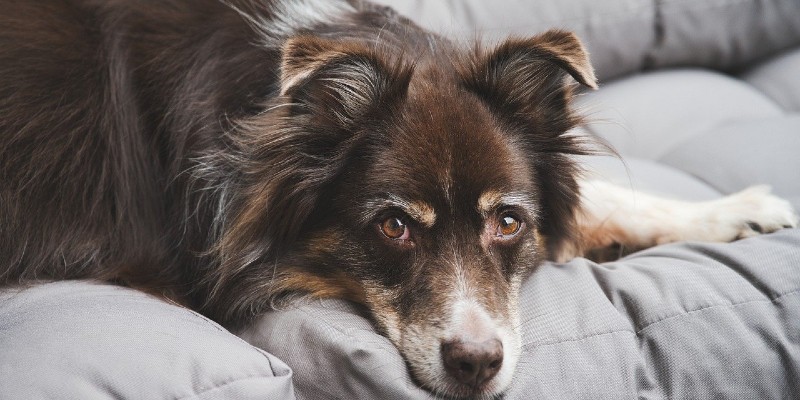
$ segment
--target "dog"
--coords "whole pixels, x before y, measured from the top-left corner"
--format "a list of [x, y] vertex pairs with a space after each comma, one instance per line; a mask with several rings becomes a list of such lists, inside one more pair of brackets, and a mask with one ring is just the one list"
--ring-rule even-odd
[[798, 224], [790, 205], [759, 187], [708, 203], [686, 203], [640, 194], [634, 199], [628, 190], [600, 182], [584, 183], [576, 156], [596, 153], [592, 139], [573, 133], [583, 120], [570, 103], [577, 84], [596, 89], [596, 80], [585, 49], [573, 34], [555, 29], [531, 38], [511, 38], [495, 46], [458, 44], [422, 29], [388, 8], [356, 0], [46, 0], [35, 2], [1, 0], [0, 31], [0, 270], [0, 283], [6, 286], [61, 279], [96, 279], [138, 288], [195, 309], [233, 330], [295, 295], [349, 300], [367, 306], [378, 330], [396, 345], [417, 382], [438, 395], [455, 398], [496, 396], [509, 386], [520, 351], [518, 296], [521, 283], [544, 259], [562, 260], [609, 247], [641, 248], [678, 240], [727, 241]]

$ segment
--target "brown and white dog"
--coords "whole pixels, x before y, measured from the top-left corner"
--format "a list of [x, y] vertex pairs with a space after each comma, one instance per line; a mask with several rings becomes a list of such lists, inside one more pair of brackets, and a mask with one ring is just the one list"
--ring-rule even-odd
[[356, 0], [44, 0], [35, 2], [0, 0], [0, 279], [3, 285], [58, 279], [99, 279], [125, 284], [179, 301], [234, 329], [293, 293], [348, 299], [368, 306], [379, 330], [397, 345], [419, 384], [447, 397], [492, 397], [510, 384], [520, 349], [517, 297], [521, 282], [544, 258], [562, 259], [615, 244], [638, 248], [681, 239], [728, 240], [797, 224], [790, 205], [758, 188], [710, 203], [688, 204], [641, 195], [634, 199], [627, 191], [599, 182], [581, 187], [575, 155], [592, 153], [591, 142], [573, 132], [582, 119], [571, 109], [572, 79], [593, 89], [596, 81], [582, 44], [570, 33], [554, 30], [535, 37], [511, 39], [493, 48], [459, 46], [421, 29], [389, 9]]

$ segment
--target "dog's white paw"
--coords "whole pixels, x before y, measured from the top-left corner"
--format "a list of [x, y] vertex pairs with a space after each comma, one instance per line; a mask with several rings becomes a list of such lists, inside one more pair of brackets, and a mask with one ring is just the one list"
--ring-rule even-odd
[[772, 194], [770, 186], [762, 185], [752, 187], [718, 200], [707, 203], [700, 223], [706, 225], [705, 229], [701, 229], [708, 237], [698, 239], [710, 241], [730, 241], [776, 231], [780, 229], [798, 227], [798, 216], [789, 202]]

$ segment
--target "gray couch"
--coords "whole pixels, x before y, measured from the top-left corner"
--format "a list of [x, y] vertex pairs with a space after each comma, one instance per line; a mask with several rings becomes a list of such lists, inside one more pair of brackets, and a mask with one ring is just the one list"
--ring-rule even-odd
[[[636, 189], [695, 200], [705, 200], [764, 182], [800, 209], [800, 3], [796, 0], [639, 0], [439, 1], [383, 0], [424, 25], [457, 38], [473, 38], [476, 31], [490, 42], [510, 34], [527, 35], [555, 26], [576, 30], [587, 42], [602, 83], [601, 90], [581, 95], [579, 103], [592, 120], [585, 130], [607, 139], [619, 150], [627, 164], [611, 158], [586, 159], [592, 173]], [[567, 264], [546, 264], [525, 283], [522, 296], [523, 354], [508, 398], [581, 399], [800, 399], [800, 230], [786, 230], [729, 244], [684, 243], [661, 246], [601, 266], [579, 258]], [[89, 282], [64, 282], [0, 291], [0, 399], [70, 398], [197, 399], [431, 398], [413, 384], [396, 349], [373, 329], [361, 308], [341, 301], [316, 301], [269, 313], [237, 337], [198, 314], [128, 289]]]

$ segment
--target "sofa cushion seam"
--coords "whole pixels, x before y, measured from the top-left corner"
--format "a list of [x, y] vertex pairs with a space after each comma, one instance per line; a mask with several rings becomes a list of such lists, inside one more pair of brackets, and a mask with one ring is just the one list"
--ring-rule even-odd
[[522, 346], [523, 348], [530, 347], [542, 347], [564, 343], [576, 342], [588, 339], [609, 335], [620, 333], [629, 333], [636, 336], [636, 332], [630, 329], [619, 329], [605, 332], [593, 333], [577, 337], [571, 338], [554, 340], [550, 341], [534, 342], [523, 343]]
[[724, 304], [718, 304], [701, 307], [693, 310], [690, 310], [673, 315], [648, 323], [644, 326], [635, 332], [638, 337], [642, 332], [655, 325], [672, 319], [707, 310], [724, 307], [735, 307], [755, 303], [775, 303], [787, 296], [796, 294], [800, 294], [800, 287], [777, 295], [776, 297], [764, 299], [752, 299], [734, 303]]
[[271, 379], [276, 378], [276, 376], [264, 375], [253, 375], [237, 378], [217, 384], [212, 387], [207, 388], [195, 393], [175, 398], [175, 400], [183, 400], [196, 399], [212, 391], [220, 389], [240, 383], [244, 381], [250, 380], [254, 380]]

